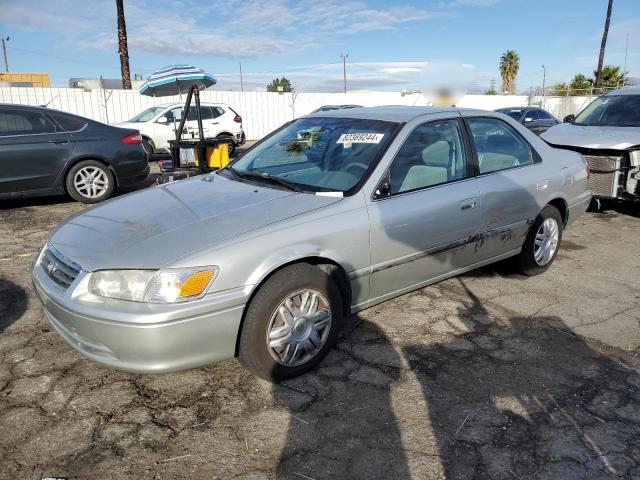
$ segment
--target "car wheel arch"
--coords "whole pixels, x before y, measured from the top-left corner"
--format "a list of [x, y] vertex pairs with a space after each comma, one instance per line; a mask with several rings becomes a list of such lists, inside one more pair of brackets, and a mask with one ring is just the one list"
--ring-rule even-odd
[[335, 282], [342, 296], [343, 302], [343, 313], [346, 315], [350, 314], [351, 296], [352, 296], [348, 274], [342, 265], [338, 262], [327, 257], [319, 256], [311, 256], [301, 257], [273, 267], [263, 275], [259, 282], [255, 285], [250, 294], [244, 307], [236, 338], [235, 355], [237, 357], [239, 353], [240, 338], [245, 318], [246, 310], [246, 306], [250, 304], [252, 299], [262, 286], [276, 273], [289, 266], [300, 263], [306, 263], [316, 267], [328, 274], [331, 279]]
[[561, 216], [563, 222], [563, 226], [566, 226], [568, 219], [568, 205], [566, 201], [563, 197], [555, 197], [548, 202], [545, 206], [549, 205], [553, 206], [558, 209]]
[[83, 156], [75, 158], [68, 162], [61, 176], [63, 187], [66, 191], [66, 187], [64, 185], [65, 180], [69, 172], [74, 166], [80, 162], [88, 160], [92, 160], [100, 162], [108, 168], [112, 175], [114, 180], [114, 187], [117, 188], [118, 186], [118, 179], [115, 171], [109, 162], [103, 158], [96, 156]]

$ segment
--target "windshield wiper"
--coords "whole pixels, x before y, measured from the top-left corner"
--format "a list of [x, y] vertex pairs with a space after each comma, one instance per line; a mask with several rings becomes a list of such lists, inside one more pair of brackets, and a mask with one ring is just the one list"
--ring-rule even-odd
[[277, 176], [273, 176], [266, 173], [252, 172], [245, 172], [239, 171], [230, 166], [225, 169], [230, 171], [235, 176], [240, 178], [249, 179], [266, 182], [279, 185], [296, 192], [305, 192], [302, 188], [295, 183], [282, 178]]

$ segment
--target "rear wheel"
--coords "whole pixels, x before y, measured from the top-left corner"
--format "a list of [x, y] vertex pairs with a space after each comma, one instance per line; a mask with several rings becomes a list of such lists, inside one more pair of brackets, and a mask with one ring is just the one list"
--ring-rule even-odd
[[303, 374], [318, 364], [335, 343], [342, 321], [342, 300], [339, 289], [325, 272], [309, 264], [301, 263], [289, 266], [275, 273], [257, 292], [247, 308], [240, 340], [239, 359], [251, 372], [260, 377], [271, 380], [282, 380]]
[[530, 276], [537, 275], [546, 271], [553, 262], [557, 254], [562, 237], [563, 223], [562, 217], [557, 208], [551, 205], [547, 205], [541, 212], [533, 224], [526, 239], [522, 250], [517, 260], [518, 266], [522, 273]]
[[220, 135], [216, 138], [227, 140], [229, 157], [232, 157], [235, 153], [236, 148], [236, 144], [234, 138], [230, 135]]
[[109, 198], [114, 188], [114, 179], [110, 170], [102, 163], [95, 160], [85, 160], [74, 165], [67, 174], [65, 183], [68, 194], [75, 200], [84, 203], [90, 204], [97, 203]]

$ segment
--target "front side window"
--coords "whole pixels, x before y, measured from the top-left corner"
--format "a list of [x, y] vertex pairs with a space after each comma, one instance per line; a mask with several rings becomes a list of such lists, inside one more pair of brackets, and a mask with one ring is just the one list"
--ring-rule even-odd
[[577, 115], [573, 124], [587, 126], [601, 126], [640, 127], [640, 95], [614, 95], [610, 96], [602, 96], [596, 99]]
[[33, 134], [54, 133], [57, 128], [47, 119], [42, 114], [35, 112], [11, 110], [0, 111], [0, 135], [8, 136], [9, 135], [24, 135]]
[[284, 127], [249, 150], [229, 167], [230, 173], [220, 172], [240, 181], [269, 181], [274, 184], [278, 178], [307, 191], [335, 191], [348, 192], [355, 187], [369, 174], [395, 134], [398, 124], [392, 122], [364, 119], [319, 117], [298, 119]]
[[538, 111], [536, 110], [530, 110], [526, 112], [525, 116], [525, 120], [528, 121], [533, 121], [537, 120], [541, 118]]
[[394, 159], [389, 169], [389, 187], [391, 195], [441, 184], [462, 179], [466, 176], [466, 167], [464, 145], [459, 121], [455, 119], [445, 119], [423, 124], [418, 127], [409, 135]]
[[499, 119], [491, 118], [469, 118], [468, 123], [471, 130], [477, 153], [480, 174], [493, 172], [533, 163], [532, 152], [527, 141], [509, 125]]

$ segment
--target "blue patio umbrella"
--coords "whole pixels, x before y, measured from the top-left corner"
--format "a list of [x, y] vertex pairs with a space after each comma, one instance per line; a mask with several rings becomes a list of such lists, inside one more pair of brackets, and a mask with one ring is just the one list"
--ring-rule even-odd
[[217, 83], [216, 79], [209, 73], [199, 68], [189, 65], [172, 65], [156, 71], [146, 80], [139, 90], [140, 94], [154, 97], [178, 95], [189, 91], [193, 85], [197, 85], [199, 89], [204, 89]]

